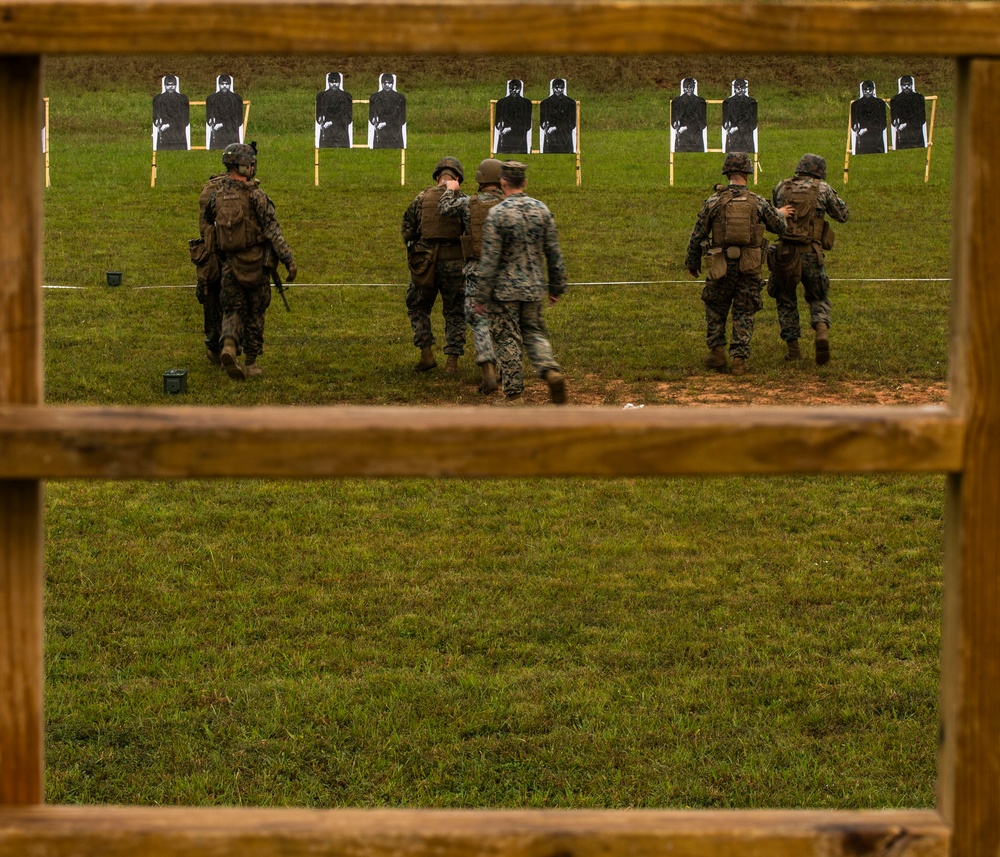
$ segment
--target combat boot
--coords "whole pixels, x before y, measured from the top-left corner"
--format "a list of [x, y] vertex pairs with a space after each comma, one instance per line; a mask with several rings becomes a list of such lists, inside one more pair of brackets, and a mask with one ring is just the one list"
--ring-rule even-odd
[[416, 372], [424, 372], [436, 368], [437, 364], [433, 352], [432, 346], [426, 346], [421, 349], [421, 358], [414, 368]]
[[245, 380], [246, 376], [243, 368], [237, 360], [235, 340], [229, 336], [223, 339], [223, 348], [221, 354], [221, 359], [222, 365], [229, 377], [234, 380]]
[[734, 375], [743, 375], [747, 373], [746, 359], [741, 357], [734, 357], [731, 366], [731, 373]]
[[486, 362], [481, 364], [482, 378], [480, 389], [485, 395], [489, 395], [498, 389], [498, 380], [494, 362]]
[[704, 362], [707, 367], [720, 371], [724, 371], [727, 366], [727, 361], [726, 352], [724, 346], [717, 346], [712, 348], [710, 354], [704, 358]]
[[245, 363], [244, 371], [247, 378], [254, 377], [259, 377], [264, 374], [262, 369], [254, 362]]
[[802, 359], [802, 355], [798, 339], [796, 339], [787, 341], [787, 351], [783, 358], [787, 361], [794, 361]]
[[209, 362], [214, 366], [218, 367], [222, 365], [221, 360], [221, 352], [206, 348], [206, 356]]
[[830, 359], [829, 326], [826, 323], [818, 322], [815, 328], [815, 360], [817, 365], [824, 365], [828, 363]]
[[567, 399], [566, 392], [565, 378], [561, 373], [556, 370], [550, 369], [545, 372], [544, 378], [549, 388], [551, 402], [558, 405], [565, 404]]
[[504, 395], [500, 397], [492, 403], [495, 406], [507, 407], [516, 406], [522, 406], [526, 404], [520, 393]]
[[449, 376], [455, 376], [458, 371], [458, 357], [455, 355], [448, 355], [446, 361], [445, 374]]

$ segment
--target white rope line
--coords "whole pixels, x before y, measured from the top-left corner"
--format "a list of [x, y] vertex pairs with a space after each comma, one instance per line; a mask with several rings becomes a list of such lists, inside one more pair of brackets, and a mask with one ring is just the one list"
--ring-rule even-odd
[[[676, 284], [697, 284], [701, 278], [643, 281], [588, 281], [568, 283], [568, 287], [591, 286], [626, 286]], [[951, 282], [951, 277], [929, 278], [903, 277], [901, 278], [831, 278], [830, 283], [894, 283]], [[299, 283], [289, 284], [285, 283], [284, 287], [291, 290], [302, 288], [369, 287], [378, 288], [405, 288], [407, 283]], [[196, 284], [169, 284], [159, 285], [108, 287], [103, 288], [123, 288], [127, 290], [151, 290], [194, 289]], [[46, 284], [42, 288], [51, 289], [80, 289], [93, 288], [89, 286], [78, 286]]]

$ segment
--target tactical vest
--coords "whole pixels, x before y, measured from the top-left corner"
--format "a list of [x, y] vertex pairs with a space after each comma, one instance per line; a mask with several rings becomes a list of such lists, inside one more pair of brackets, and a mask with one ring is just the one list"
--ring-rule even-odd
[[421, 236], [423, 240], [440, 241], [445, 240], [458, 242], [461, 237], [461, 219], [457, 217], [448, 217], [440, 215], [439, 203], [446, 189], [444, 186], [435, 186], [426, 190], [422, 199], [421, 216]]
[[726, 249], [733, 247], [759, 247], [763, 238], [763, 228], [759, 221], [755, 197], [747, 191], [737, 192], [728, 189], [720, 194], [720, 205], [712, 224], [712, 241], [714, 246]]
[[502, 200], [502, 196], [496, 195], [490, 195], [488, 199], [481, 199], [478, 195], [471, 198], [469, 203], [471, 248], [470, 258], [478, 259], [481, 255], [483, 235], [483, 225], [490, 209]]
[[810, 244], [814, 242], [822, 242], [823, 237], [824, 219], [822, 215], [816, 216], [820, 190], [820, 180], [816, 178], [797, 176], [783, 187], [780, 194], [782, 205], [794, 205], [795, 213], [787, 218], [787, 227], [781, 238], [783, 242], [803, 244]]
[[215, 201], [215, 212], [216, 242], [218, 249], [225, 253], [239, 253], [264, 242], [264, 236], [249, 203], [249, 192], [252, 186], [248, 185], [246, 190], [237, 187], [235, 182], [228, 182], [217, 190]]

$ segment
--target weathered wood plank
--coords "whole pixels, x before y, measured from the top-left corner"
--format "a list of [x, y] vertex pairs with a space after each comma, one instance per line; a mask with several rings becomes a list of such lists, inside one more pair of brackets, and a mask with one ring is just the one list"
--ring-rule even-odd
[[[671, 414], [583, 415], [573, 409], [514, 414], [402, 411], [375, 424], [375, 411], [217, 412], [92, 412], [36, 408], [6, 408], [0, 418], [0, 479], [0, 494], [3, 552], [0, 558], [0, 803], [31, 803], [40, 799], [40, 626], [40, 476], [157, 477], [267, 475], [499, 475], [481, 460], [496, 440], [512, 440], [529, 473], [681, 473], [920, 470], [966, 471], [951, 480], [943, 702], [945, 713], [941, 806], [955, 826], [955, 855], [997, 854], [997, 605], [985, 573], [998, 567], [997, 411], [998, 381], [988, 364], [989, 330], [1000, 317], [984, 283], [964, 282], [955, 371], [963, 410], [762, 413], [739, 410], [676, 418]], [[83, 53], [716, 53], [1000, 55], [997, 3], [762, 4], [746, 3], [425, 3], [157, 0], [147, 2], [14, 0], [0, 4], [0, 54]], [[332, 812], [32, 807], [0, 810], [0, 855], [211, 855], [552, 854], [792, 855], [845, 854], [944, 855], [949, 827], [933, 813], [646, 813]], [[0, 367], [0, 405], [40, 402], [38, 124], [27, 147], [21, 137], [40, 100], [37, 57], [0, 61], [0, 143], [13, 126], [0, 218], [15, 231], [0, 230], [0, 262], [6, 269], [0, 296], [13, 301], [14, 316], [1, 314], [0, 355], [24, 336], [29, 350]], [[995, 169], [990, 145], [998, 132], [987, 95], [1000, 84], [993, 63], [972, 63], [973, 100], [982, 107], [982, 123], [964, 122], [977, 136], [965, 155], [977, 163], [955, 186], [968, 195], [956, 231], [960, 272], [991, 250], [999, 219], [988, 198]], [[456, 440], [430, 436], [452, 428], [474, 447], [468, 456], [442, 450]], [[244, 462], [252, 455], [274, 458], [263, 473]], [[424, 451], [436, 456], [433, 465], [413, 464]], [[249, 18], [267, 26], [231, 26]], [[422, 421], [411, 434], [403, 419]]]
[[87, 408], [0, 408], [0, 478], [112, 478], [414, 476], [636, 476], [712, 474], [934, 472], [958, 470], [962, 460], [963, 425], [956, 415], [941, 407], [699, 409], [674, 407], [637, 409], [549, 408], [506, 410], [483, 408], [289, 408], [219, 409], [178, 407], [142, 410]]
[[[538, 2], [435, 0], [393, 0], [365, 2], [342, 0], [126, 0], [9, 0], [0, 4], [0, 53], [338, 53], [361, 54], [410, 53], [511, 53], [566, 54], [737, 53], [923, 55], [1000, 55], [1000, 7], [995, 3], [912, 2], [900, 3], [687, 3], [542, 0]], [[250, 22], [245, 26], [232, 26], [234, 20]]]
[[954, 854], [958, 857], [1000, 853], [1000, 587], [996, 584], [1000, 560], [1000, 368], [996, 360], [996, 332], [1000, 327], [1000, 292], [993, 278], [986, 280], [1000, 232], [1000, 202], [993, 191], [1000, 176], [996, 156], [996, 142], [1000, 134], [1000, 116], [991, 106], [1000, 87], [1000, 62], [977, 60], [960, 64], [957, 139], [961, 139], [954, 185], [955, 282], [960, 284], [953, 301], [952, 373], [956, 404], [969, 419], [962, 473], [949, 479], [945, 574], [941, 706], [944, 734], [939, 763], [939, 807], [955, 829]]
[[[41, 303], [41, 206], [42, 170], [39, 135], [42, 123], [41, 63], [38, 57], [1, 58], [0, 63], [0, 148], [5, 158], [4, 190], [0, 195], [0, 404], [33, 405], [42, 400]], [[0, 804], [28, 804], [41, 802], [43, 793], [43, 592], [42, 559], [43, 545], [41, 483], [31, 481], [0, 481]]]
[[472, 855], [531, 857], [625, 857], [667, 855], [674, 857], [811, 857], [818, 855], [917, 857], [945, 857], [949, 831], [933, 811], [576, 811], [193, 809], [179, 808], [41, 807], [21, 810], [0, 810], [0, 857], [22, 857], [27, 853], [58, 857], [94, 853], [107, 857], [154, 854], [158, 857], [392, 857], [468, 857]]
[[44, 764], [43, 741], [43, 586], [42, 563], [43, 541], [41, 485], [36, 481], [17, 482], [3, 481], [0, 485], [0, 804], [35, 804], [43, 801]]

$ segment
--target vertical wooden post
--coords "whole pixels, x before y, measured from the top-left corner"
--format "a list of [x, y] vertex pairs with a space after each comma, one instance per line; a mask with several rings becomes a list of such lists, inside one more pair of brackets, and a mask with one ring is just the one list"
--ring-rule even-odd
[[849, 107], [848, 114], [848, 119], [847, 138], [845, 155], [844, 174], [843, 182], [845, 186], [848, 184], [849, 178], [849, 167], [852, 145], [852, 133], [853, 131], [851, 117]]
[[[38, 405], [42, 400], [41, 276], [42, 219], [41, 206], [43, 175], [39, 139], [42, 103], [40, 56], [0, 56], [0, 148], [6, 160], [4, 193], [0, 194], [0, 404]], [[41, 482], [37, 481], [4, 481], [0, 483], [0, 804], [35, 804], [43, 801], [43, 587], [42, 564], [43, 539]]]
[[496, 128], [495, 111], [497, 100], [493, 98], [490, 102], [490, 109], [489, 132], [490, 136], [489, 147], [490, 157], [495, 158], [497, 153], [496, 150], [496, 136], [497, 138]]
[[50, 188], [50, 171], [49, 148], [50, 141], [49, 126], [49, 98], [44, 98], [44, 121], [45, 135], [44, 158], [45, 180], [45, 187]]
[[963, 412], [968, 423], [962, 473], [948, 477], [944, 591], [941, 702], [942, 727], [938, 785], [938, 809], [953, 829], [953, 857], [977, 857], [1000, 852], [1000, 588], [1000, 369], [996, 357], [996, 335], [1000, 327], [1000, 291], [996, 278], [995, 248], [1000, 230], [1000, 201], [995, 193], [1000, 176], [996, 145], [1000, 132], [1000, 116], [995, 108], [995, 95], [1000, 87], [1000, 60], [959, 61], [953, 212], [953, 291], [951, 364], [953, 405]]
[[930, 122], [927, 130], [926, 149], [926, 162], [924, 179], [925, 183], [929, 182], [929, 174], [933, 143], [933, 136], [938, 95], [925, 97], [925, 101], [931, 101], [931, 111]]
[[576, 143], [575, 150], [576, 161], [575, 165], [576, 185], [580, 187], [582, 182], [581, 161], [581, 110], [579, 99], [576, 103]]

